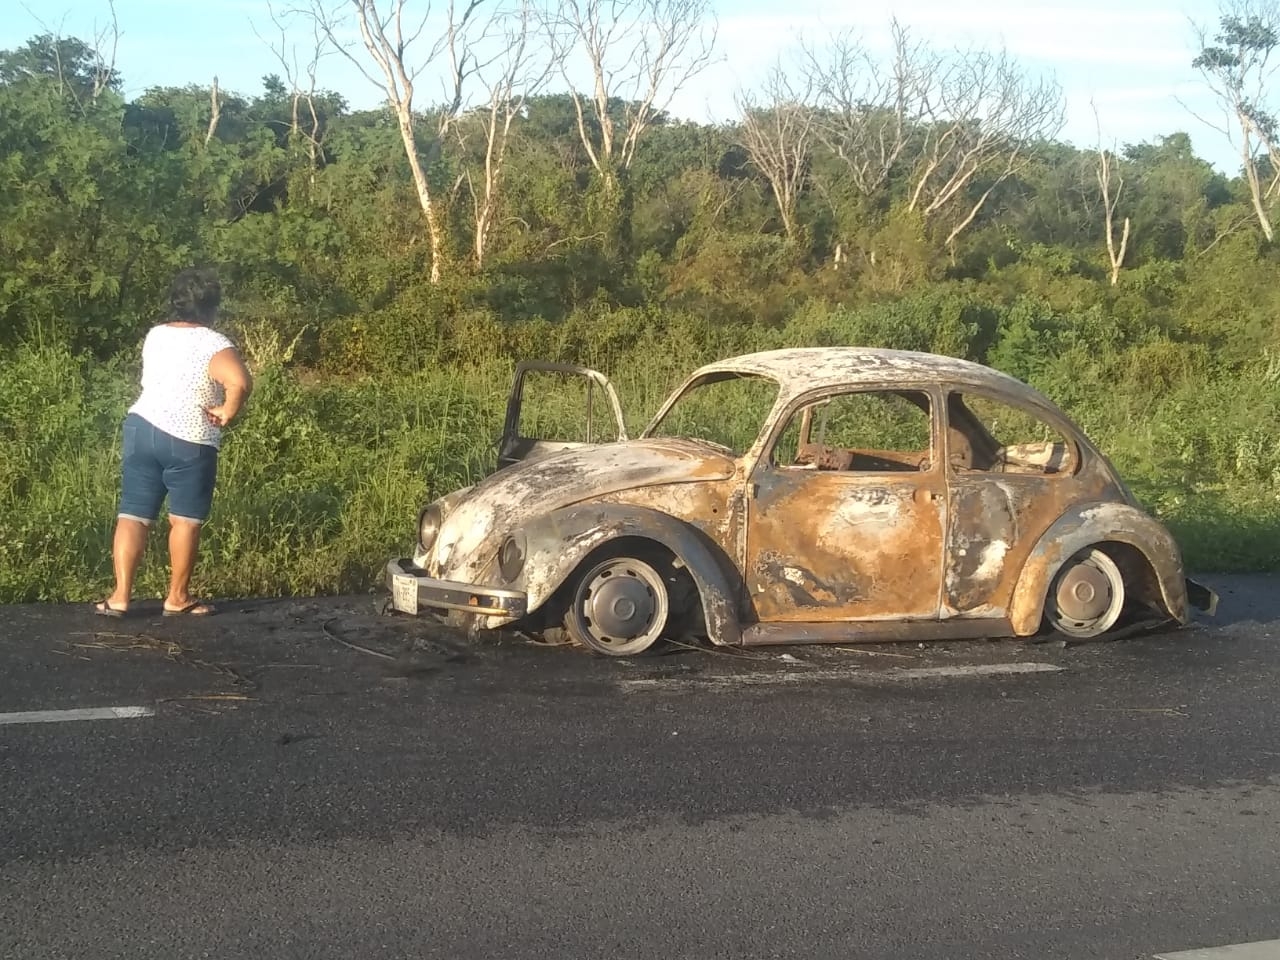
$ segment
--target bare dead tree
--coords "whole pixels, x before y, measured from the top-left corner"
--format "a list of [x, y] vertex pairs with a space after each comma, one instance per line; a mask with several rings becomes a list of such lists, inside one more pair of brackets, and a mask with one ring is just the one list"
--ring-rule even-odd
[[[312, 43], [309, 60], [300, 68], [295, 48], [290, 52], [288, 41], [290, 29], [277, 15], [269, 0], [267, 4], [268, 13], [279, 34], [278, 45], [267, 40], [250, 24], [255, 33], [269, 47], [281, 66], [289, 85], [290, 105], [290, 135], [294, 138], [301, 137], [306, 140], [308, 154], [313, 167], [318, 164], [322, 156], [323, 138], [319, 117], [315, 104], [318, 65], [324, 54], [325, 38], [318, 22], [312, 19]], [[304, 109], [307, 114], [305, 129], [302, 114]], [[305, 74], [306, 84], [301, 82]]]
[[[449, 0], [447, 24], [440, 45], [449, 60], [449, 71], [446, 83], [444, 104], [438, 115], [439, 140], [442, 140], [459, 115], [465, 101], [465, 90], [468, 80], [479, 71], [496, 60], [497, 55], [482, 63], [479, 58], [477, 38], [472, 36], [471, 29], [475, 12], [486, 0], [464, 0], [464, 8], [461, 16], [455, 16], [455, 0]], [[479, 29], [480, 38], [488, 34], [489, 28], [499, 18], [495, 17]]]
[[[892, 51], [889, 63], [882, 66], [849, 33], [836, 34], [823, 51], [806, 45], [806, 70], [814, 82], [819, 113], [818, 138], [844, 163], [851, 185], [864, 197], [886, 189], [892, 176], [901, 176], [909, 185], [906, 206], [929, 222], [945, 223], [947, 246], [971, 225], [997, 188], [1029, 163], [1028, 144], [1056, 135], [1065, 121], [1065, 104], [1056, 82], [1029, 80], [1006, 52], [959, 51], [948, 57], [913, 39], [896, 20], [891, 23]], [[983, 187], [975, 199], [970, 189], [980, 177]]]
[[[110, 13], [110, 24], [95, 32], [94, 43], [94, 72], [91, 98], [95, 99], [110, 86], [115, 77], [115, 66], [120, 32], [114, 0], [107, 0]], [[109, 54], [104, 55], [103, 50], [109, 41], [110, 47]]]
[[[1124, 187], [1123, 175], [1117, 175], [1114, 169], [1114, 154], [1102, 147], [1100, 124], [1094, 105], [1095, 123], [1098, 129], [1097, 159], [1094, 171], [1101, 194], [1103, 210], [1105, 239], [1110, 265], [1110, 285], [1116, 285], [1127, 251], [1131, 222], [1128, 216], [1124, 216], [1122, 233], [1118, 247], [1115, 238], [1115, 219], [1118, 202]], [[1113, 189], [1113, 176], [1116, 180]]]
[[[491, 232], [499, 212], [503, 179], [512, 125], [523, 110], [528, 97], [536, 94], [548, 79], [555, 65], [548, 57], [540, 56], [533, 43], [536, 38], [533, 8], [528, 0], [521, 0], [515, 11], [502, 11], [492, 19], [493, 30], [485, 30], [486, 35], [496, 32], [501, 53], [491, 61], [476, 67], [480, 87], [488, 92], [487, 101], [477, 109], [471, 119], [480, 130], [482, 159], [477, 165], [463, 160], [463, 176], [471, 197], [474, 226], [473, 256], [476, 269], [483, 267]], [[454, 129], [465, 159], [469, 124], [457, 123]]]
[[799, 90], [793, 88], [780, 59], [770, 69], [762, 86], [764, 102], [759, 104], [751, 94], [744, 92], [735, 97], [741, 115], [740, 142], [753, 164], [769, 181], [786, 236], [794, 239], [796, 232], [796, 207], [805, 179], [814, 132], [816, 114], [810, 105], [811, 87], [807, 84]]
[[[321, 0], [308, 0], [310, 6], [305, 10], [331, 44], [360, 70], [368, 80], [386, 92], [388, 105], [396, 117], [422, 211], [427, 224], [431, 253], [430, 282], [439, 282], [448, 246], [446, 240], [447, 220], [429, 184], [419, 150], [413, 103], [416, 78], [426, 66], [448, 55], [451, 88], [438, 115], [437, 144], [441, 142], [456, 117], [464, 96], [463, 86], [476, 67], [467, 35], [476, 11], [486, 0], [463, 0], [461, 12], [453, 0], [449, 0], [445, 29], [415, 69], [409, 66], [408, 49], [421, 34], [430, 15], [430, 8], [412, 32], [406, 35], [404, 17], [405, 0], [345, 0], [333, 11], [325, 11]], [[365, 52], [376, 69], [377, 75], [338, 38], [344, 20], [336, 11], [342, 8], [354, 15]]]
[[[594, 168], [612, 185], [616, 171], [630, 168], [639, 141], [658, 113], [665, 110], [676, 93], [694, 76], [710, 65], [716, 30], [709, 0], [553, 0], [542, 18], [555, 63], [560, 66], [575, 106], [580, 138]], [[594, 83], [590, 99], [579, 94], [569, 72], [573, 51], [580, 47]], [[621, 129], [616, 128], [610, 102], [618, 97], [624, 101]], [[588, 110], [598, 131], [588, 128]]]
[[886, 70], [849, 31], [834, 34], [825, 53], [802, 41], [805, 78], [817, 101], [815, 135], [844, 165], [850, 181], [857, 193], [868, 197], [884, 187], [908, 145], [911, 125], [922, 111], [923, 96], [933, 75], [937, 58], [918, 43], [912, 43], [896, 19], [891, 22], [893, 56]]
[[221, 101], [219, 95], [218, 79], [215, 74], [210, 92], [211, 110], [211, 115], [204, 140], [204, 146], [207, 147], [215, 135], [221, 116]]
[[[114, 0], [107, 0], [110, 17], [110, 23], [98, 29], [95, 22], [94, 40], [88, 52], [92, 59], [87, 96], [88, 102], [92, 103], [118, 79], [115, 68], [119, 39], [121, 35]], [[31, 8], [26, 2], [23, 7], [44, 30], [51, 40], [51, 46], [60, 94], [70, 94], [83, 115], [87, 107], [82, 95], [85, 91], [77, 90], [78, 84], [69, 81], [66, 67], [62, 60], [64, 37], [60, 29], [50, 28]], [[105, 52], [109, 44], [109, 52]]]
[[[1065, 107], [1060, 87], [1053, 81], [1031, 82], [1003, 49], [997, 53], [975, 52], [959, 56], [947, 65], [925, 97], [922, 122], [924, 137], [915, 167], [909, 209], [921, 211], [927, 221], [954, 207], [956, 217], [944, 242], [949, 246], [974, 220], [995, 190], [1029, 163], [1028, 146], [1056, 135], [1065, 121]], [[969, 185], [981, 174], [987, 186], [970, 204]]]
[[1122, 235], [1117, 249], [1114, 223], [1116, 206], [1124, 185], [1124, 178], [1120, 177], [1113, 195], [1111, 191], [1112, 153], [1101, 148], [1096, 173], [1102, 193], [1104, 208], [1104, 226], [1107, 249], [1111, 266], [1110, 273], [1110, 282], [1113, 287], [1117, 283], [1120, 270], [1124, 262], [1130, 233], [1131, 221], [1128, 215], [1124, 217]]
[[1210, 41], [1205, 27], [1195, 27], [1200, 50], [1192, 62], [1229, 117], [1226, 127], [1208, 123], [1226, 136], [1239, 151], [1257, 222], [1268, 243], [1274, 238], [1273, 213], [1280, 186], [1280, 141], [1275, 107], [1269, 105], [1271, 94], [1269, 80], [1277, 65], [1270, 62], [1280, 44], [1280, 8], [1275, 0], [1221, 0], [1218, 32]]

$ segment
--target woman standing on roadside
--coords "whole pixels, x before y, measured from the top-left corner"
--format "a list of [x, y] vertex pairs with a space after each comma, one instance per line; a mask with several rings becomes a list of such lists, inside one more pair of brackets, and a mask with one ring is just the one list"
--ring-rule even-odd
[[135, 574], [145, 550], [149, 528], [156, 520], [165, 497], [169, 497], [170, 527], [168, 543], [171, 567], [170, 588], [163, 604], [164, 616], [213, 614], [213, 605], [192, 598], [189, 592], [202, 526], [210, 513], [223, 428], [237, 416], [252, 389], [252, 379], [233, 343], [211, 327], [221, 301], [220, 283], [212, 270], [188, 269], [176, 275], [169, 290], [170, 318], [149, 330], [142, 348], [141, 394], [124, 419], [121, 493], [113, 546], [115, 591], [93, 606], [97, 614], [120, 617], [129, 609]]

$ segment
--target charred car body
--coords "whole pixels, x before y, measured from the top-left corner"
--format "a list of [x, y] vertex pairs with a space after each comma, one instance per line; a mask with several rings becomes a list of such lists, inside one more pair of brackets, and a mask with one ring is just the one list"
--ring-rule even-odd
[[[748, 354], [701, 367], [676, 388], [638, 438], [628, 438], [615, 390], [605, 376], [585, 368], [536, 363], [517, 367], [495, 473], [433, 502], [421, 512], [414, 555], [390, 560], [385, 571], [393, 609], [406, 613], [438, 612], [475, 630], [514, 626], [535, 633], [559, 632], [601, 654], [624, 656], [643, 652], [665, 637], [701, 636], [718, 645], [1026, 637], [1048, 630], [1077, 638], [1101, 637], [1135, 615], [1186, 624], [1194, 607], [1214, 612], [1216, 595], [1185, 577], [1179, 548], [1164, 525], [1144, 511], [1105, 456], [1057, 406], [1023, 382], [973, 362], [930, 354], [865, 348], [803, 348]], [[603, 442], [562, 442], [521, 434], [527, 375], [537, 370], [579, 377], [606, 402], [617, 431]]]

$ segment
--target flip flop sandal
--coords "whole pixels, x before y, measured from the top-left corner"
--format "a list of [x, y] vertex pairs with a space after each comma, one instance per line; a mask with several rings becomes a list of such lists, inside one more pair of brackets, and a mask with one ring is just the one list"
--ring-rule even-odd
[[109, 598], [105, 598], [93, 604], [93, 610], [96, 615], [118, 618], [124, 617], [127, 611], [118, 609], [109, 605]]
[[[215, 613], [216, 609], [213, 605], [205, 601], [200, 600], [196, 600], [181, 608], [177, 609], [163, 608], [163, 617], [190, 616], [207, 616]], [[205, 608], [205, 612], [192, 612], [201, 607]]]

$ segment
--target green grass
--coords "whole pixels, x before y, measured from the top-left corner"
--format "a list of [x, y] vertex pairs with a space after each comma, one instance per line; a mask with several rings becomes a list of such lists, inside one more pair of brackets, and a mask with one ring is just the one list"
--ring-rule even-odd
[[[276, 369], [261, 371], [247, 415], [227, 435], [212, 518], [206, 529], [194, 586], [205, 594], [227, 596], [306, 594], [358, 591], [372, 587], [386, 558], [406, 547], [421, 503], [477, 479], [493, 467], [513, 364], [498, 360], [477, 365], [427, 368], [415, 374], [349, 380], [304, 378]], [[1041, 375], [1039, 385], [1062, 402], [1108, 453], [1147, 504], [1180, 537], [1189, 567], [1201, 571], [1270, 571], [1280, 569], [1280, 452], [1273, 427], [1280, 419], [1277, 385], [1268, 368], [1216, 374], [1210, 369], [1153, 393], [1137, 379], [1125, 387], [1109, 383], [1104, 365], [1063, 354]], [[136, 371], [124, 363], [94, 364], [55, 350], [22, 349], [0, 361], [0, 602], [83, 601], [102, 595], [112, 584], [110, 546], [119, 481], [120, 423], [135, 393]], [[647, 349], [600, 359], [619, 389], [631, 435], [642, 429], [671, 388], [705, 356]], [[553, 393], [531, 383], [527, 424], [579, 439], [586, 397], [579, 389]], [[167, 581], [166, 550], [156, 543], [139, 573], [138, 596], [160, 596]], [[721, 429], [745, 436], [753, 426], [730, 410]], [[607, 427], [612, 418], [597, 393], [595, 423]]]

